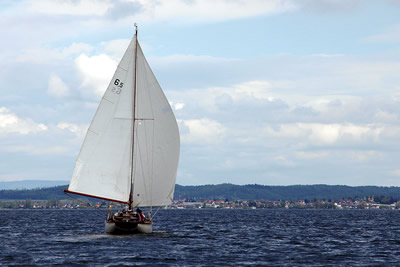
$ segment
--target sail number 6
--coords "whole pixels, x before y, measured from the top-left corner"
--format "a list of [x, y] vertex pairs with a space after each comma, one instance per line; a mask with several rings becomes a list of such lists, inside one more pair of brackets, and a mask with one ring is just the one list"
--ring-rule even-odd
[[117, 87], [114, 87], [110, 90], [113, 92], [117, 94], [120, 94], [121, 92], [121, 88], [122, 88], [124, 83], [120, 82], [119, 78], [118, 80], [117, 78], [114, 82], [114, 85]]

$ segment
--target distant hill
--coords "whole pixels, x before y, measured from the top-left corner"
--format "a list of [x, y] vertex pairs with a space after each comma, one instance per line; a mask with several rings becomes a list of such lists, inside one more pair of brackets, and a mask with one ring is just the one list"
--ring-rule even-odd
[[49, 187], [53, 187], [61, 185], [64, 185], [70, 183], [67, 181], [63, 181], [43, 180], [24, 180], [20, 181], [5, 181], [7, 182], [0, 181], [0, 190], [4, 190], [23, 189], [32, 189]]
[[49, 187], [45, 188], [33, 189], [27, 189], [5, 190], [0, 190], [0, 200], [24, 200], [28, 199], [37, 200], [62, 199], [69, 198], [63, 192], [63, 190], [68, 188], [68, 185], [62, 185], [64, 186]]
[[338, 200], [344, 198], [349, 198], [384, 195], [400, 199], [400, 187], [357, 186], [356, 187], [341, 185], [302, 185], [280, 186], [250, 185], [219, 184], [219, 185], [184, 186], [176, 185], [174, 199], [212, 199], [216, 198], [220, 199], [239, 200], [284, 200], [325, 199]]
[[[186, 186], [176, 185], [174, 199], [191, 199], [195, 200], [210, 199], [249, 200], [302, 200], [307, 199], [311, 200], [315, 199], [338, 200], [344, 198], [350, 198], [374, 196], [386, 196], [400, 199], [400, 187], [357, 186], [357, 187], [338, 185], [302, 185], [280, 186], [248, 185], [218, 184], [220, 185], [210, 185]], [[69, 197], [63, 193], [63, 189], [67, 189], [67, 185], [53, 187], [36, 189], [10, 190], [0, 190], [0, 200], [23, 200], [28, 199], [37, 200], [60, 199], [66, 199]]]

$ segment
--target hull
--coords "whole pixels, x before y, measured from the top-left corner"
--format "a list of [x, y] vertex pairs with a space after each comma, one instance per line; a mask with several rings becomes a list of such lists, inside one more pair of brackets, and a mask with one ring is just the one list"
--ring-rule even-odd
[[111, 210], [105, 223], [105, 230], [107, 234], [129, 234], [148, 233], [152, 233], [152, 220], [145, 217], [139, 207], [135, 212], [131, 210], [126, 211], [124, 208], [121, 212], [118, 212], [111, 216]]
[[150, 222], [117, 222], [110, 220], [105, 222], [105, 229], [107, 234], [133, 234], [148, 233], [152, 233], [152, 223]]

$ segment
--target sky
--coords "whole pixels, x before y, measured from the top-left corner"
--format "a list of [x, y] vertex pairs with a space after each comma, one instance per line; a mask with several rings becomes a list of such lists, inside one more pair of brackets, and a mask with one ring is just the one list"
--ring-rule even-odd
[[177, 183], [183, 185], [218, 184], [222, 183], [276, 185], [309, 184], [400, 186], [400, 0], [168, 0], [118, 0], [114, 1], [80, 0], [3, 0], [0, 4], [0, 181], [37, 180], [69, 180], [79, 151], [92, 117], [121, 57], [134, 33], [134, 22], [139, 25], [139, 41], [150, 65], [173, 108], [180, 129], [181, 149]]

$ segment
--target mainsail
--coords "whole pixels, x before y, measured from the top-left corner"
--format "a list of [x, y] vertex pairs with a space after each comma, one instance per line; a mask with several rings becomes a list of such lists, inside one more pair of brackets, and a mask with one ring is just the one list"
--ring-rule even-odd
[[[137, 41], [137, 34], [135, 34], [118, 66], [116, 71], [101, 101], [89, 128], [77, 160], [67, 192], [90, 196], [108, 200], [130, 204], [134, 207], [141, 206], [160, 206], [170, 204], [173, 196], [179, 157], [179, 150], [180, 144], [178, 126], [170, 105], [149, 66]], [[128, 203], [131, 198], [132, 203]]]

